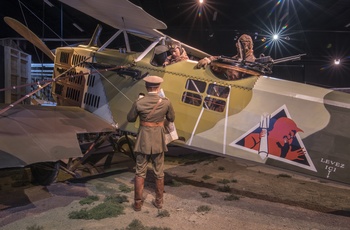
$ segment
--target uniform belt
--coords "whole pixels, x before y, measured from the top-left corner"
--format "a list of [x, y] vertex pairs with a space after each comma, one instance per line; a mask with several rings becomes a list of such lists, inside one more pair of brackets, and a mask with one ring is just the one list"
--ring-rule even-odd
[[158, 122], [153, 122], [141, 121], [140, 124], [142, 126], [151, 127], [155, 127], [164, 126], [164, 121]]

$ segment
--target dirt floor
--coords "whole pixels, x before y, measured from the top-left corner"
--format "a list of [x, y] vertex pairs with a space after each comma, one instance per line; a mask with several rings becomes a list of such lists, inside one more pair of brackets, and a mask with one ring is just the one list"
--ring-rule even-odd
[[[125, 159], [111, 171], [102, 175], [77, 180], [60, 171], [59, 180], [50, 186], [40, 186], [29, 183], [30, 179], [26, 170], [20, 170], [9, 172], [1, 172], [0, 179], [0, 229], [68, 229], [72, 230], [103, 229], [207, 229], [340, 229], [349, 229], [350, 217], [350, 186], [343, 185], [306, 178], [299, 175], [252, 163], [214, 156], [192, 151], [184, 154], [170, 154], [166, 156], [166, 168], [164, 206], [162, 210], [158, 210], [151, 204], [154, 197], [154, 182], [151, 171], [147, 177], [144, 194], [145, 198], [144, 205], [141, 212], [135, 212], [131, 206], [133, 199], [133, 179], [134, 175], [133, 163], [130, 159]], [[117, 216], [97, 220], [93, 219], [87, 220], [69, 218], [70, 213], [84, 209], [89, 210], [102, 203], [105, 197], [118, 194], [127, 198], [127, 202], [122, 203], [123, 213]], [[78, 202], [89, 196], [96, 196], [100, 199], [92, 203], [83, 205]], [[184, 152], [179, 150], [174, 152]]]

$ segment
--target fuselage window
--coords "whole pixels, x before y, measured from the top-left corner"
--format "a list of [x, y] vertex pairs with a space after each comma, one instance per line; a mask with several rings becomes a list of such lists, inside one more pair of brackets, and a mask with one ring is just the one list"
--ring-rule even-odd
[[218, 112], [223, 112], [227, 101], [216, 98], [208, 96], [206, 97], [205, 97], [203, 105], [204, 108]]
[[207, 91], [207, 94], [210, 95], [217, 97], [223, 98], [227, 98], [229, 93], [229, 87], [217, 85], [215, 84], [209, 84]]
[[210, 110], [218, 112], [223, 112], [225, 108], [226, 104], [226, 100], [229, 94], [230, 90], [230, 88], [226, 86], [217, 85], [217, 84], [212, 83], [208, 85], [207, 92], [206, 90], [207, 95], [204, 100], [203, 105], [204, 108]]
[[191, 79], [188, 79], [186, 83], [186, 89], [189, 90], [194, 91], [199, 93], [203, 93], [204, 92], [206, 87], [206, 83], [205, 82]]
[[182, 102], [196, 106], [200, 106], [202, 102], [202, 96], [199, 94], [186, 91], [185, 91], [182, 96]]
[[188, 79], [185, 86], [186, 92], [185, 90], [182, 96], [182, 102], [196, 106], [200, 106], [201, 105], [203, 100], [203, 96], [201, 94], [205, 92], [206, 86], [207, 85], [206, 82], [196, 80], [192, 79]]

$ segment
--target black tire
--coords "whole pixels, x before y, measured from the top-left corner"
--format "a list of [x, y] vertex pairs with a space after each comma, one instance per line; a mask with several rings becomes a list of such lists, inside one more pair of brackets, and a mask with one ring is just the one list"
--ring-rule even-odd
[[41, 163], [37, 163], [30, 166], [33, 182], [44, 186], [49, 185], [56, 181], [58, 175], [60, 164], [59, 162], [45, 162]]

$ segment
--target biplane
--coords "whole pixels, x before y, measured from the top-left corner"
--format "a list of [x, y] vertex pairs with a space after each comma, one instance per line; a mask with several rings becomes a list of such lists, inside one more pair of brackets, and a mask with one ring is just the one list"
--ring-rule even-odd
[[[75, 47], [57, 47], [54, 54], [26, 27], [15, 19], [5, 17], [6, 23], [50, 57], [54, 63], [54, 72], [51, 81], [41, 83], [40, 88], [52, 83], [52, 94], [58, 105], [53, 107], [14, 104], [2, 106], [0, 112], [0, 168], [31, 167], [33, 176], [42, 184], [49, 184], [56, 178], [59, 167], [77, 177], [76, 169], [80, 165], [91, 165], [91, 150], [105, 141], [111, 143], [116, 151], [126, 152], [132, 156], [132, 148], [138, 128], [138, 123], [127, 123], [126, 116], [133, 102], [140, 93], [146, 93], [143, 78], [149, 75], [156, 75], [163, 78], [162, 88], [164, 95], [170, 99], [176, 112], [175, 125], [179, 139], [171, 143], [219, 156], [239, 158], [305, 174], [310, 176], [350, 184], [350, 125], [348, 121], [350, 114], [350, 95], [329, 89], [268, 77], [274, 64], [279, 61], [270, 58], [259, 58], [254, 62], [247, 62], [223, 56], [204, 69], [196, 69], [197, 61], [210, 55], [189, 45], [179, 42], [191, 58], [165, 67], [161, 66], [168, 54], [169, 44], [177, 40], [159, 31], [167, 29], [166, 25], [127, 0], [106, 0], [102, 2], [95, 0], [60, 0], [61, 2], [94, 18], [116, 29], [115, 34], [101, 45], [97, 42], [102, 31], [101, 27], [97, 26], [89, 44]], [[134, 51], [129, 40], [133, 35], [147, 41], [148, 47], [141, 51]], [[225, 71], [233, 70], [242, 72], [246, 76], [232, 81], [225, 77]], [[79, 141], [92, 133], [95, 139], [83, 153]], [[117, 49], [109, 48], [110, 43], [119, 36], [124, 38], [124, 47]], [[302, 54], [279, 60], [286, 61], [299, 59]], [[100, 158], [109, 157], [102, 154]]]

